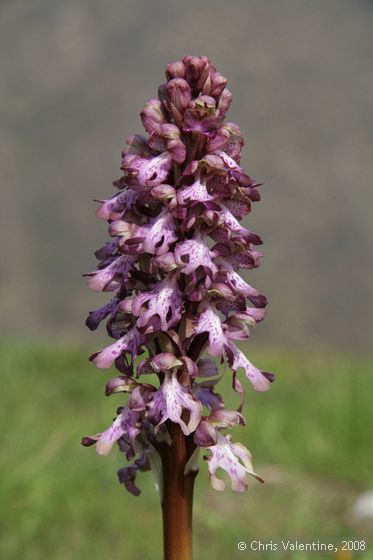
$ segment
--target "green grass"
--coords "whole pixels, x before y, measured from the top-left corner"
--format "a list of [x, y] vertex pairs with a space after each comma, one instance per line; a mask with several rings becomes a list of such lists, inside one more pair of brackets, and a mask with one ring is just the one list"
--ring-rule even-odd
[[[0, 488], [1, 560], [93, 560], [105, 558], [112, 560], [161, 559], [161, 524], [159, 503], [150, 472], [139, 476], [139, 484], [144, 493], [137, 499], [130, 495], [116, 482], [116, 470], [121, 464], [121, 456], [116, 450], [108, 457], [98, 457], [94, 451], [80, 446], [80, 436], [97, 432], [108, 425], [122, 399], [120, 394], [105, 399], [102, 391], [108, 373], [96, 370], [87, 360], [88, 351], [5, 345], [0, 350], [2, 378], [2, 443], [0, 461]], [[263, 486], [253, 482], [248, 493], [240, 495], [230, 492], [218, 493], [209, 488], [204, 463], [197, 483], [195, 505], [195, 560], [247, 558], [252, 555], [235, 550], [238, 540], [289, 538], [338, 540], [347, 537], [372, 540], [373, 528], [356, 522], [349, 513], [352, 504], [361, 491], [373, 487], [372, 414], [371, 407], [373, 359], [337, 355], [260, 350], [249, 354], [257, 365], [277, 373], [277, 380], [269, 393], [257, 394], [247, 386], [246, 410], [247, 426], [233, 431], [233, 438], [244, 443], [252, 450], [255, 468], [267, 481]], [[221, 385], [222, 392], [231, 394], [228, 377]], [[262, 558], [287, 558], [283, 555], [264, 554]], [[288, 557], [300, 560], [306, 556], [300, 553]], [[226, 399], [234, 403], [234, 396]]]

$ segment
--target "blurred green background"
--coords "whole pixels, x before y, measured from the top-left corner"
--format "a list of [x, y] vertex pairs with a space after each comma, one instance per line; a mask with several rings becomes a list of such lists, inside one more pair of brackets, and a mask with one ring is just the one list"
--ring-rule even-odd
[[[94, 450], [80, 447], [80, 436], [105, 429], [123, 398], [120, 394], [105, 399], [102, 388], [106, 374], [86, 362], [86, 350], [9, 345], [1, 347], [5, 407], [2, 411], [3, 437], [1, 467], [1, 530], [0, 558], [29, 560], [50, 559], [60, 560], [109, 558], [115, 560], [160, 559], [162, 541], [160, 507], [151, 473], [141, 473], [137, 480], [143, 493], [137, 499], [126, 492], [117, 482], [116, 471], [122, 464], [122, 458], [116, 449], [107, 457], [99, 457]], [[256, 363], [278, 372], [278, 378], [270, 393], [256, 393], [248, 387], [246, 402], [247, 427], [233, 430], [233, 439], [244, 442], [253, 453], [254, 467], [265, 479], [264, 486], [253, 480], [247, 493], [237, 494], [229, 490], [219, 493], [210, 488], [207, 479], [207, 468], [202, 460], [196, 487], [194, 528], [196, 560], [247, 558], [249, 553], [239, 553], [236, 548], [239, 541], [254, 539], [265, 542], [287, 537], [305, 542], [310, 539], [337, 543], [346, 538], [371, 541], [373, 537], [372, 521], [356, 518], [353, 512], [354, 503], [361, 493], [373, 487], [372, 412], [371, 404], [373, 359], [347, 355], [317, 352], [294, 352], [262, 349], [249, 354]], [[256, 555], [263, 558], [306, 558], [302, 553], [288, 554]], [[229, 374], [220, 385], [224, 394], [231, 395]], [[333, 555], [332, 558], [349, 559], [353, 555]], [[370, 559], [373, 551], [369, 553], [355, 557]]]
[[[5, 0], [0, 3], [0, 175], [1, 193], [0, 216], [0, 320], [1, 421], [3, 442], [0, 451], [0, 560], [37, 560], [156, 559], [161, 557], [161, 511], [150, 473], [138, 480], [144, 494], [134, 499], [117, 482], [115, 472], [122, 463], [117, 451], [104, 459], [79, 444], [81, 436], [106, 428], [122, 398], [102, 396], [107, 375], [88, 364], [87, 357], [106, 342], [105, 330], [93, 335], [83, 326], [88, 311], [99, 306], [108, 297], [90, 292], [80, 275], [94, 267], [93, 251], [106, 240], [105, 226], [95, 219], [93, 200], [112, 196], [111, 182], [119, 176], [120, 152], [126, 137], [141, 130], [139, 112], [147, 100], [155, 95], [167, 63], [188, 54], [207, 54], [227, 78], [234, 98], [229, 118], [239, 124], [247, 140], [241, 163], [251, 176], [265, 183], [262, 202], [255, 205], [246, 225], [263, 236], [265, 257], [260, 269], [249, 274], [250, 282], [269, 297], [269, 316], [244, 349], [255, 364], [278, 375], [270, 393], [258, 394], [248, 388], [246, 407], [247, 427], [235, 431], [233, 439], [244, 442], [253, 453], [254, 466], [267, 482], [262, 486], [253, 481], [247, 494], [218, 493], [209, 488], [204, 463], [197, 484], [195, 510], [195, 560], [247, 558], [250, 554], [236, 551], [238, 540], [317, 539], [335, 542], [342, 539], [373, 540], [372, 497], [362, 516], [355, 504], [373, 487], [372, 394], [373, 211], [372, 102], [373, 1], [369, 0], [192, 0], [104, 0]], [[229, 396], [231, 383], [227, 377], [220, 390]], [[368, 553], [356, 557], [373, 559], [373, 543]], [[335, 555], [336, 560], [349, 560], [353, 555]], [[305, 556], [298, 552], [288, 558], [302, 560]]]

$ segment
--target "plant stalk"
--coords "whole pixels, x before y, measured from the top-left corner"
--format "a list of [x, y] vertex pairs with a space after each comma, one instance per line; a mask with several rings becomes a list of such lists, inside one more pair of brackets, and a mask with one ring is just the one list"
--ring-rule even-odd
[[163, 494], [162, 505], [164, 552], [164, 560], [192, 560], [192, 516], [194, 481], [198, 471], [191, 471], [185, 475], [184, 470], [187, 462], [195, 448], [192, 438], [184, 435], [178, 424], [167, 422], [167, 426], [171, 439], [171, 445], [163, 444], [161, 452], [163, 479]]

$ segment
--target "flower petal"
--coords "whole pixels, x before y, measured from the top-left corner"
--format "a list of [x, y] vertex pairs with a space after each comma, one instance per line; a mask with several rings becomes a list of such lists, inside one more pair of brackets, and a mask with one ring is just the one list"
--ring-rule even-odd
[[177, 239], [175, 222], [171, 214], [165, 209], [155, 217], [149, 220], [147, 224], [143, 226], [121, 220], [114, 221], [110, 224], [109, 231], [110, 235], [121, 236], [120, 249], [125, 253], [127, 248], [131, 253], [136, 245], [136, 252], [140, 252], [161, 255], [167, 252], [171, 244], [175, 242]]
[[123, 170], [125, 171], [130, 179], [135, 179], [137, 185], [151, 187], [164, 183], [171, 169], [173, 160], [170, 154], [166, 151], [152, 158], [143, 158], [139, 156], [131, 154], [125, 155], [122, 165]]
[[168, 370], [182, 366], [183, 362], [179, 359], [172, 353], [164, 352], [166, 353], [161, 353], [155, 356], [150, 360], [150, 364], [154, 371], [158, 372]]
[[195, 334], [208, 333], [209, 341], [209, 353], [213, 356], [221, 356], [225, 346], [228, 342], [223, 330], [222, 322], [214, 306], [209, 304], [206, 309], [202, 312], [196, 321], [194, 330]]
[[101, 455], [108, 455], [110, 452], [114, 444], [124, 433], [124, 429], [122, 425], [122, 418], [120, 414], [114, 421], [112, 425], [105, 431], [94, 436], [82, 438], [82, 445], [89, 446], [95, 444], [97, 453]]
[[103, 305], [103, 306], [92, 312], [90, 312], [88, 317], [86, 320], [86, 326], [92, 331], [97, 329], [102, 320], [106, 318], [109, 314], [113, 312], [116, 308], [119, 300], [118, 297], [114, 297], [107, 303]]
[[101, 201], [101, 206], [97, 209], [96, 214], [97, 217], [104, 220], [114, 220], [118, 219], [122, 217], [124, 212], [132, 207], [135, 203], [138, 198], [138, 193], [134, 190], [127, 188], [110, 199]]
[[249, 381], [253, 385], [254, 389], [261, 392], [269, 390], [270, 386], [270, 382], [265, 375], [248, 360], [241, 350], [240, 350], [231, 342], [229, 346], [228, 356], [231, 367], [236, 372], [239, 368], [243, 368], [246, 376]]
[[[163, 383], [154, 395], [150, 404], [151, 417], [157, 424], [156, 429], [167, 420], [174, 422], [179, 424], [184, 434], [187, 435], [194, 432], [200, 421], [201, 417], [201, 412], [202, 406], [200, 402], [195, 400], [187, 388], [179, 383], [175, 372], [170, 373], [166, 371]], [[190, 414], [189, 420], [187, 424], [182, 418], [182, 414], [184, 410], [188, 410]]]
[[143, 125], [146, 131], [150, 134], [154, 133], [159, 131], [161, 125], [166, 122], [166, 118], [163, 109], [161, 101], [158, 99], [150, 99], [145, 105], [143, 109], [140, 114]]
[[220, 379], [199, 383], [195, 383], [193, 386], [193, 393], [198, 400], [205, 406], [213, 412], [218, 410], [223, 407], [223, 400], [220, 394], [214, 392], [214, 386]]
[[247, 490], [247, 486], [246, 473], [263, 482], [262, 478], [254, 472], [251, 462], [251, 456], [248, 450], [240, 444], [231, 444], [231, 437], [217, 433], [217, 441], [216, 445], [208, 447], [210, 455], [204, 457], [208, 464], [211, 485], [217, 490], [222, 491], [225, 487], [225, 482], [216, 477], [216, 470], [220, 468], [226, 471], [230, 478], [231, 482], [231, 487], [233, 491], [240, 492]]
[[228, 262], [224, 262], [222, 269], [225, 277], [228, 283], [236, 293], [248, 298], [256, 307], [261, 308], [265, 307], [267, 304], [267, 300], [265, 296], [259, 293], [260, 292], [244, 281], [244, 280], [233, 268]]
[[167, 277], [162, 281], [155, 285], [153, 289], [147, 292], [141, 293], [134, 298], [132, 306], [132, 311], [134, 315], [138, 317], [136, 325], [140, 328], [145, 328], [145, 332], [152, 332], [155, 330], [162, 330], [166, 331], [174, 326], [181, 319], [182, 299], [182, 294], [177, 284], [176, 276], [171, 277]]
[[214, 199], [214, 197], [208, 193], [207, 189], [206, 184], [197, 178], [197, 180], [189, 186], [181, 187], [177, 192], [177, 200], [180, 205], [188, 205], [193, 202], [203, 202], [210, 201]]
[[195, 444], [201, 447], [208, 447], [216, 444], [217, 440], [217, 434], [215, 429], [208, 420], [202, 420], [194, 433], [194, 440]]
[[145, 337], [135, 328], [134, 328], [114, 343], [102, 350], [92, 355], [90, 358], [98, 368], [107, 369], [111, 367], [113, 363], [121, 354], [126, 352], [130, 353], [132, 359], [134, 359], [139, 353], [141, 345], [145, 342]]
[[213, 255], [208, 246], [207, 239], [201, 237], [194, 239], [190, 239], [176, 245], [174, 253], [176, 262], [179, 266], [184, 274], [188, 275], [196, 271], [198, 267], [202, 267], [205, 271], [208, 274], [212, 277], [217, 271], [217, 267], [212, 259]]
[[209, 421], [214, 427], [219, 428], [229, 428], [234, 427], [238, 425], [245, 425], [245, 420], [243, 416], [240, 412], [229, 410], [221, 407], [213, 412], [209, 417]]
[[116, 257], [105, 267], [86, 275], [88, 278], [87, 283], [88, 287], [95, 291], [117, 291], [121, 286], [122, 282], [128, 278], [128, 273], [132, 268], [137, 259], [137, 258], [133, 256], [124, 255]]

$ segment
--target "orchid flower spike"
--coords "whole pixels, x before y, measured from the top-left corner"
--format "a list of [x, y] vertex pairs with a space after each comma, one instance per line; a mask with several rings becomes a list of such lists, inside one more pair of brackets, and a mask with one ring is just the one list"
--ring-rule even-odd
[[[215, 474], [221, 468], [232, 489], [239, 492], [247, 489], [247, 475], [262, 480], [253, 470], [250, 452], [239, 443], [233, 443], [228, 430], [246, 422], [242, 414], [244, 386], [240, 378], [245, 378], [255, 391], [268, 391], [274, 376], [254, 366], [235, 342], [249, 339], [250, 330], [265, 317], [266, 298], [239, 275], [239, 269], [251, 270], [259, 266], [262, 254], [256, 249], [262, 239], [242, 225], [242, 219], [251, 212], [252, 204], [260, 199], [257, 182], [244, 172], [239, 163], [244, 139], [238, 126], [225, 118], [233, 97], [226, 86], [227, 81], [206, 57], [188, 56], [167, 66], [166, 81], [158, 88], [158, 97], [147, 102], [140, 115], [146, 134], [130, 136], [122, 153], [122, 177], [113, 183], [117, 191], [112, 197], [101, 201], [97, 211], [98, 218], [107, 221], [110, 240], [96, 252], [99, 263], [97, 269], [87, 274], [89, 287], [96, 291], [112, 292], [111, 301], [89, 314], [86, 324], [93, 331], [105, 320], [112, 343], [90, 357], [98, 368], [108, 369], [114, 366], [120, 372], [106, 383], [106, 395], [125, 393], [124, 399], [111, 426], [100, 433], [82, 439], [83, 446], [94, 445], [98, 454], [107, 455], [116, 442], [128, 462], [118, 473], [120, 482], [135, 495], [141, 493], [135, 483], [137, 473], [151, 468], [161, 447], [169, 441], [168, 425], [177, 424], [196, 449], [203, 448], [213, 488], [222, 490], [226, 483]], [[240, 396], [239, 410], [226, 410], [222, 396], [215, 391], [220, 378], [217, 364], [225, 362], [231, 371], [234, 389]], [[151, 384], [142, 380], [150, 373], [158, 381]]]

